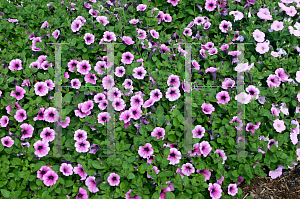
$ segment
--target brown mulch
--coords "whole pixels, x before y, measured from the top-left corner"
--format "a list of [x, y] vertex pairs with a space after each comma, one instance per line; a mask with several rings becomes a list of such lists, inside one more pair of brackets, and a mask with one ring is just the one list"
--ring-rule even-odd
[[245, 199], [250, 196], [253, 196], [253, 199], [300, 199], [300, 166], [299, 164], [292, 169], [283, 170], [282, 175], [275, 179], [270, 178], [272, 177], [267, 177], [263, 178], [258, 176], [256, 176], [251, 182], [249, 186], [246, 181], [242, 182], [240, 186], [243, 192], [243, 197], [240, 199]]

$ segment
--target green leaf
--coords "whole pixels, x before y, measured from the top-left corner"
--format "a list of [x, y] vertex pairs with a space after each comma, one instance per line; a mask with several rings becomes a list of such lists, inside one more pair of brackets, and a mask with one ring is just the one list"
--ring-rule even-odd
[[53, 67], [48, 67], [48, 71], [51, 76], [54, 76], [54, 71]]
[[132, 179], [136, 177], [135, 176], [133, 173], [129, 173], [127, 177], [128, 179]]
[[148, 5], [149, 3], [149, 1], [147, 0], [142, 0], [142, 4]]
[[73, 38], [71, 42], [71, 46], [75, 46], [76, 42], [76, 38]]
[[273, 153], [277, 151], [277, 147], [274, 145], [272, 145], [271, 148], [271, 150]]
[[238, 170], [234, 170], [232, 173], [233, 176], [235, 177], [239, 177], [239, 175], [237, 171]]
[[[82, 57], [83, 60], [89, 60], [89, 56], [86, 54], [85, 53]], [[85, 50], [84, 52], [86, 52]]]
[[1, 191], [2, 195], [6, 198], [10, 197], [10, 192], [4, 189], [1, 189]]
[[173, 192], [169, 191], [165, 192], [165, 198], [171, 199], [175, 199], [175, 196]]
[[175, 142], [176, 140], [176, 136], [173, 134], [172, 134], [168, 136], [168, 140], [171, 142]]
[[72, 186], [74, 183], [72, 180], [67, 180], [65, 186], [68, 187]]
[[100, 188], [100, 189], [104, 190], [110, 186], [108, 183], [101, 183]]
[[92, 162], [92, 166], [97, 169], [105, 169], [105, 167], [101, 165], [99, 161], [95, 160]]
[[84, 44], [82, 43], [80, 43], [77, 47], [77, 49], [83, 49], [84, 48]]
[[275, 155], [271, 156], [270, 160], [271, 158], [271, 162], [276, 163], [277, 161], [277, 159]]
[[178, 115], [177, 117], [180, 123], [184, 124], [184, 118], [182, 114]]

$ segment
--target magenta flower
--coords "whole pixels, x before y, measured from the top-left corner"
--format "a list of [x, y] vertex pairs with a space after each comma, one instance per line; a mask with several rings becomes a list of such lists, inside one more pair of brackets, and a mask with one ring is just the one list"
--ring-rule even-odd
[[268, 86], [272, 88], [272, 90], [274, 86], [276, 88], [280, 86], [281, 82], [279, 78], [275, 75], [274, 74], [270, 74], [268, 78], [267, 77], [267, 82]]
[[52, 63], [48, 63], [48, 61], [43, 61], [45, 62], [42, 62], [40, 67], [42, 68], [40, 69], [47, 70], [48, 70], [49, 67], [52, 67]]
[[210, 12], [214, 11], [217, 6], [217, 0], [206, 0], [205, 5], [205, 9]]
[[77, 194], [76, 199], [88, 199], [88, 195], [86, 190], [80, 187], [79, 189], [79, 193]]
[[43, 176], [49, 171], [52, 170], [50, 167], [46, 166], [42, 166], [37, 172], [37, 178], [41, 180], [43, 180]]
[[114, 79], [111, 75], [109, 75], [105, 76], [102, 80], [102, 84], [104, 89], [110, 90], [115, 84]]
[[56, 40], [60, 34], [60, 32], [57, 28], [52, 34], [52, 35]]
[[94, 35], [89, 33], [85, 33], [84, 37], [85, 43], [88, 45], [92, 45], [90, 44], [94, 43], [95, 39], [95, 36]]
[[111, 187], [112, 186], [116, 186], [120, 184], [120, 176], [119, 175], [114, 173], [110, 173], [109, 178], [108, 176], [107, 180]]
[[190, 28], [184, 28], [183, 35], [188, 36], [192, 36], [192, 29]]
[[276, 131], [280, 133], [286, 129], [286, 127], [283, 120], [275, 119], [273, 124], [273, 128], [274, 127]]
[[212, 148], [209, 143], [210, 142], [204, 141], [203, 140], [200, 144], [200, 148], [199, 146], [201, 154], [203, 154], [204, 157], [208, 157], [206, 156], [211, 152]]
[[87, 176], [87, 174], [82, 167], [82, 165], [78, 164], [77, 163], [78, 166], [73, 168], [74, 173], [79, 175], [81, 178], [80, 180], [85, 180]]
[[72, 22], [71, 26], [71, 30], [74, 32], [80, 31], [78, 30], [84, 25], [81, 20], [77, 19], [76, 19]]
[[208, 103], [207, 105], [207, 103], [203, 103], [201, 106], [202, 110], [205, 114], [211, 114], [214, 110], [215, 112], [215, 109], [212, 104]]
[[169, 87], [166, 92], [166, 98], [170, 101], [175, 101], [180, 98], [181, 94], [179, 88], [180, 87]]
[[19, 86], [16, 86], [16, 91], [13, 91], [12, 89], [10, 96], [12, 97], [16, 97], [17, 100], [21, 100], [24, 96], [24, 95], [26, 92], [26, 90]]
[[197, 138], [202, 139], [200, 138], [204, 137], [205, 132], [205, 128], [200, 125], [196, 125], [194, 129], [192, 130], [193, 136], [193, 138]]
[[19, 59], [15, 59], [11, 60], [8, 67], [11, 71], [18, 70], [22, 70], [23, 69], [22, 66], [22, 61]]
[[44, 116], [44, 120], [50, 123], [54, 123], [54, 122], [58, 121], [59, 115], [58, 110], [57, 112], [56, 108], [50, 107], [46, 110], [45, 109]]
[[109, 22], [107, 17], [105, 16], [99, 16], [95, 19], [100, 23], [101, 21], [103, 25], [106, 26]]
[[158, 39], [159, 39], [159, 32], [155, 31], [157, 30], [152, 29], [151, 31], [150, 29], [150, 33], [153, 38]]
[[124, 64], [131, 64], [134, 59], [134, 55], [133, 54], [129, 52], [126, 52], [122, 54], [122, 57], [121, 62]]
[[269, 8], [259, 8], [259, 13], [258, 11], [257, 15], [260, 19], [271, 20], [272, 20], [272, 16], [269, 10]]
[[170, 14], [166, 13], [164, 13], [163, 16], [163, 20], [166, 22], [172, 22], [172, 18]]
[[147, 35], [146, 31], [138, 28], [136, 28], [137, 34], [138, 37], [136, 37], [140, 40], [141, 39], [146, 39]]
[[49, 127], [45, 127], [41, 133], [40, 132], [40, 137], [41, 137], [43, 141], [48, 142], [52, 142], [55, 138], [55, 131]]
[[76, 78], [77, 79], [72, 79], [71, 82], [71, 87], [77, 89], [79, 89], [81, 86], [81, 84], [80, 80]]
[[116, 36], [114, 32], [106, 31], [105, 31], [103, 35], [103, 41], [106, 42], [116, 41]]
[[252, 98], [253, 97], [245, 92], [241, 92], [241, 93], [235, 96], [235, 100], [236, 100], [240, 103], [244, 104], [248, 104], [251, 100]]
[[144, 78], [147, 73], [147, 72], [141, 65], [140, 67], [134, 68], [133, 71], [135, 72], [132, 76], [136, 79], [144, 79]]
[[101, 101], [106, 99], [106, 97], [103, 93], [99, 93], [95, 95], [94, 98], [95, 103], [99, 103]]
[[202, 174], [203, 174], [205, 178], [205, 182], [210, 179], [211, 175], [211, 172], [210, 171], [205, 169], [200, 169], [202, 170], [197, 170], [197, 173]]
[[216, 183], [212, 184], [213, 183], [209, 183], [209, 187], [208, 189], [210, 193], [210, 195], [212, 198], [213, 199], [220, 199], [222, 195], [222, 190], [220, 185]]
[[260, 90], [254, 86], [253, 85], [249, 85], [246, 89], [246, 91], [250, 94], [252, 98], [256, 95], [255, 99], [258, 99], [260, 94]]
[[80, 141], [78, 142], [86, 140], [88, 137], [87, 136], [87, 132], [83, 130], [79, 129], [75, 131], [74, 138], [75, 141]]
[[233, 11], [229, 12], [229, 15], [234, 15], [235, 19], [234, 18], [234, 22], [240, 20], [244, 18], [244, 14], [242, 12], [238, 11]]
[[185, 163], [187, 164], [183, 164], [181, 170], [182, 174], [189, 176], [192, 174], [190, 173], [195, 173], [195, 169], [191, 163]]
[[150, 143], [146, 143], [145, 146], [139, 146], [138, 154], [143, 158], [146, 158], [154, 153], [154, 149], [153, 151], [152, 146]]
[[56, 184], [58, 177], [58, 175], [54, 172], [56, 171], [50, 170], [43, 176], [43, 181], [46, 186], [51, 186], [55, 184]]
[[98, 123], [100, 123], [104, 125], [106, 125], [104, 123], [108, 121], [110, 121], [111, 117], [109, 113], [107, 112], [101, 112], [103, 113], [99, 113], [97, 117], [98, 121]]
[[1, 138], [1, 142], [3, 146], [10, 147], [14, 144], [14, 140], [9, 136], [4, 136], [6, 137]]
[[232, 23], [230, 21], [222, 20], [222, 21], [219, 25], [219, 29], [222, 31], [220, 32], [227, 33], [227, 31], [232, 29]]
[[123, 119], [124, 123], [128, 123], [129, 122], [132, 117], [133, 119], [131, 111], [127, 110], [125, 110], [125, 111], [121, 113], [119, 120], [122, 121]]
[[133, 96], [132, 96], [130, 100], [130, 105], [133, 107], [137, 106], [140, 107], [142, 106], [144, 101], [142, 97], [143, 96], [137, 95]]
[[41, 68], [40, 64], [41, 66], [40, 62], [36, 61], [34, 62], [32, 62], [29, 66], [29, 68], [33, 67], [36, 68], [41, 69]]
[[112, 101], [116, 98], [120, 98], [122, 94], [120, 90], [116, 87], [114, 87], [108, 91], [107, 94], [107, 99], [111, 101]]
[[136, 194], [134, 197], [130, 197], [130, 192], [131, 194], [132, 190], [131, 188], [125, 195], [125, 199], [142, 199], [142, 197]]
[[173, 6], [177, 6], [179, 1], [181, 0], [167, 0], [167, 3], [171, 3]]
[[108, 104], [108, 102], [105, 98], [105, 100], [103, 100], [100, 102], [99, 102], [98, 106], [100, 110], [105, 110]]
[[287, 12], [285, 13], [291, 17], [294, 17], [297, 13], [297, 11], [295, 7], [293, 6], [289, 6], [291, 7], [286, 7], [285, 11]]
[[46, 83], [44, 82], [37, 82], [34, 86], [35, 94], [41, 96], [46, 96], [44, 95], [48, 94], [48, 88]]
[[99, 190], [96, 185], [97, 185], [96, 178], [93, 176], [89, 176], [85, 181], [85, 183], [91, 193], [95, 193], [99, 191]]
[[179, 87], [180, 85], [180, 77], [176, 75], [171, 74], [168, 78], [167, 83], [168, 86], [172, 85], [174, 87]]
[[282, 174], [282, 169], [286, 168], [284, 166], [280, 166], [274, 171], [269, 171], [269, 175], [272, 179], [276, 179], [276, 178], [281, 176]]
[[96, 75], [92, 73], [89, 73], [85, 75], [84, 79], [86, 83], [96, 84], [97, 80], [97, 79]]
[[73, 168], [71, 164], [63, 163], [62, 163], [60, 167], [60, 173], [61, 171], [63, 175], [68, 176], [73, 175]]
[[165, 129], [161, 127], [157, 127], [151, 132], [151, 136], [153, 137], [157, 137], [157, 139], [161, 138], [161, 136], [163, 141], [164, 139], [165, 133]]
[[195, 155], [201, 156], [200, 147], [199, 149], [200, 145], [199, 143], [195, 143], [193, 146], [193, 150], [192, 151], [188, 151], [188, 153], [192, 156], [197, 156]]
[[116, 67], [115, 71], [115, 75], [118, 77], [123, 77], [125, 73], [125, 68], [122, 66], [118, 66], [120, 67]]
[[288, 76], [283, 68], [278, 68], [275, 70], [275, 74], [280, 80], [280, 81], [284, 82], [288, 81], [289, 75]]
[[113, 101], [112, 107], [113, 106], [115, 110], [120, 111], [124, 110], [124, 109], [126, 106], [125, 101], [121, 98], [115, 98]]
[[154, 102], [158, 102], [162, 97], [162, 94], [160, 90], [159, 89], [155, 89], [151, 91], [150, 94], [150, 100], [151, 98]]
[[122, 39], [125, 43], [125, 44], [130, 45], [134, 44], [135, 42], [135, 40], [134, 42], [130, 36], [123, 36]]
[[271, 30], [272, 29], [275, 31], [279, 31], [283, 29], [284, 27], [283, 22], [278, 22], [280, 21], [277, 20], [273, 21], [273, 22], [271, 26]]
[[261, 54], [264, 54], [269, 51], [269, 48], [268, 43], [264, 42], [262, 43], [257, 43], [257, 45], [255, 49], [255, 50]]
[[230, 100], [230, 97], [227, 91], [222, 91], [218, 93], [217, 92], [216, 99], [219, 101], [217, 102], [218, 104], [221, 103], [225, 105], [226, 102], [227, 104]]
[[21, 139], [30, 138], [33, 136], [34, 127], [30, 124], [24, 123], [21, 125], [19, 126], [23, 129], [21, 130], [22, 134]]
[[73, 145], [76, 147], [76, 151], [79, 153], [84, 153], [88, 152], [90, 145], [90, 143], [86, 140], [82, 140], [84, 141], [78, 141]]
[[85, 113], [86, 113], [92, 110], [94, 106], [94, 104], [92, 100], [89, 100], [87, 101], [83, 103], [82, 102], [82, 106], [81, 110]]
[[228, 194], [232, 196], [235, 196], [238, 192], [237, 184], [235, 182], [234, 184], [230, 184], [228, 187]]
[[136, 107], [130, 107], [129, 110], [131, 112], [132, 118], [136, 120], [140, 119], [141, 115], [142, 117], [141, 113], [143, 112], [139, 106], [134, 106]]
[[139, 4], [137, 7], [137, 11], [145, 11], [147, 9], [147, 5], [143, 4]]
[[35, 121], [38, 120], [44, 120], [44, 112], [45, 108], [40, 108], [39, 112], [38, 113], [36, 118], [35, 116], [33, 120]]
[[62, 127], [63, 128], [67, 128], [65, 127], [69, 126], [70, 122], [70, 117], [66, 117], [65, 120], [67, 121], [63, 122], [59, 122]]
[[51, 79], [47, 79], [49, 80], [45, 80], [45, 82], [47, 86], [48, 90], [50, 90], [50, 91], [54, 89], [55, 85]]
[[170, 165], [174, 165], [179, 163], [181, 158], [182, 158], [182, 155], [180, 151], [179, 151], [175, 148], [171, 148], [170, 150], [170, 154], [168, 156], [167, 160], [170, 160], [170, 164], [169, 162]]
[[137, 24], [139, 21], [139, 19], [132, 19], [128, 22], [131, 24]]
[[68, 69], [70, 72], [74, 72], [74, 68], [78, 66], [76, 65], [80, 62], [76, 60], [70, 60], [68, 63]]
[[36, 150], [36, 151], [33, 153], [39, 157], [43, 157], [47, 155], [50, 150], [50, 148], [48, 142], [39, 140], [37, 141], [33, 144], [33, 145]]
[[213, 153], [216, 153], [220, 155], [220, 156], [223, 160], [222, 164], [224, 164], [227, 159], [227, 157], [224, 151], [225, 150], [219, 149], [218, 149]]
[[228, 89], [230, 86], [232, 89], [235, 84], [235, 81], [230, 78], [225, 78], [225, 79], [222, 83], [222, 88], [224, 89]]
[[5, 115], [3, 115], [0, 120], [0, 123], [1, 127], [6, 127], [7, 126], [9, 122], [9, 118]]
[[90, 65], [88, 60], [83, 60], [77, 64], [77, 72], [79, 72], [79, 73], [84, 75], [88, 74], [91, 69], [91, 65]]
[[19, 122], [22, 122], [27, 119], [26, 111], [24, 109], [21, 109], [17, 110], [15, 116], [14, 114], [14, 118]]

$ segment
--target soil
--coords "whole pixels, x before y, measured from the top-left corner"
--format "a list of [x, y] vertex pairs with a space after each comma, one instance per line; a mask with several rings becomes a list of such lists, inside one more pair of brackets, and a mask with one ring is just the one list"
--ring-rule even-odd
[[263, 178], [258, 176], [256, 176], [251, 182], [249, 186], [246, 181], [242, 182], [239, 187], [243, 190], [243, 197], [239, 199], [245, 199], [251, 195], [254, 199], [300, 199], [300, 166], [299, 164], [292, 169], [283, 170], [282, 175], [275, 179], [270, 178], [272, 177], [267, 177]]

